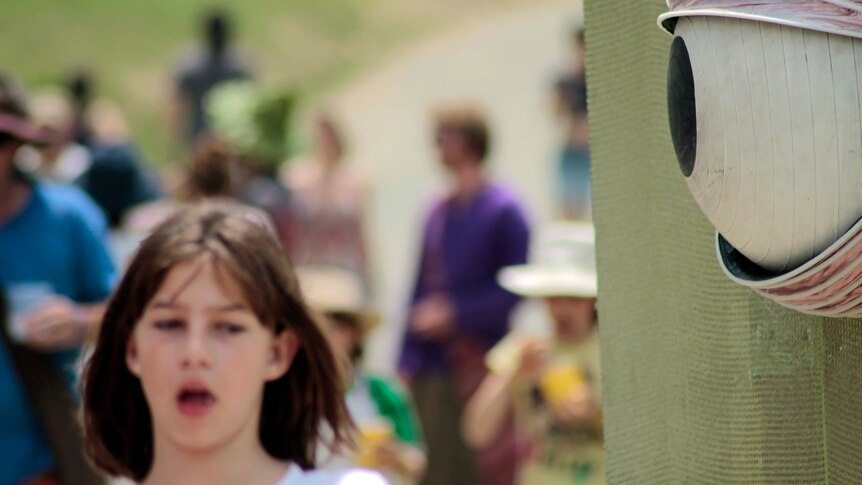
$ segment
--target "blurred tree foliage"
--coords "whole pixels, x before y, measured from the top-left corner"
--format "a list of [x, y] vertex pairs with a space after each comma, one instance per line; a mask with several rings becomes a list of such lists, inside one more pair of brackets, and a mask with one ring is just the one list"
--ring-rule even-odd
[[[166, 121], [173, 83], [172, 74], [182, 51], [199, 39], [199, 16], [217, 4], [204, 0], [2, 0], [0, 23], [0, 67], [10, 70], [23, 79], [32, 92], [59, 83], [70, 70], [84, 65], [95, 73], [97, 93], [115, 100], [127, 114], [135, 136], [151, 160], [161, 167], [174, 161], [180, 153], [172, 149]], [[405, 42], [459, 21], [482, 17], [493, 11], [516, 5], [535, 4], [537, 0], [321, 0], [244, 0], [223, 5], [235, 16], [235, 38], [242, 51], [248, 55], [258, 78], [266, 88], [275, 86], [301, 95], [303, 100], [319, 96], [357, 69], [379, 59]]]
[[276, 169], [288, 154], [293, 112], [296, 98], [293, 93], [280, 90], [266, 93], [252, 82], [242, 81], [227, 83], [216, 88], [210, 96], [207, 111], [213, 131], [230, 143], [244, 157], [268, 171]]

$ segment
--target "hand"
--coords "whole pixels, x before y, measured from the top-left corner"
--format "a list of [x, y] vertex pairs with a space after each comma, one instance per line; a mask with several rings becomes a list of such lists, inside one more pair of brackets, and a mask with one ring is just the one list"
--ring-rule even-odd
[[392, 442], [388, 442], [377, 447], [375, 451], [375, 460], [381, 470], [394, 472], [399, 476], [418, 482], [424, 472], [426, 461], [424, 452], [417, 448], [407, 445], [402, 445]]
[[548, 342], [537, 340], [532, 340], [527, 342], [521, 347], [519, 363], [515, 373], [515, 379], [520, 382], [533, 382], [539, 379], [539, 377], [549, 357], [550, 345]]
[[594, 398], [593, 392], [588, 385], [584, 383], [577, 386], [563, 402], [551, 407], [551, 412], [554, 422], [565, 425], [575, 425], [589, 423], [593, 422], [599, 410]]
[[402, 383], [405, 388], [409, 388], [413, 380], [413, 374], [407, 371], [399, 368], [396, 372], [397, 379]]
[[454, 330], [454, 310], [449, 298], [441, 294], [427, 297], [416, 304], [411, 311], [410, 330], [419, 337], [428, 340], [441, 340], [451, 335]]
[[394, 471], [400, 473], [403, 471], [404, 465], [401, 460], [399, 447], [394, 443], [388, 442], [377, 446], [374, 450], [374, 456], [375, 462], [381, 469]]
[[39, 350], [45, 351], [65, 349], [80, 345], [85, 335], [86, 327], [81, 317], [81, 309], [67, 298], [58, 296], [50, 300], [47, 304], [25, 316], [24, 321], [23, 338], [27, 345]]

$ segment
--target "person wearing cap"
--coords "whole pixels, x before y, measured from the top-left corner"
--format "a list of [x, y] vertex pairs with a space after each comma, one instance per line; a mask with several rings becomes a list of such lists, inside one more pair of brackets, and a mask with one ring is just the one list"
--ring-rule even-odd
[[514, 192], [487, 177], [486, 163], [490, 149], [490, 135], [485, 114], [481, 108], [466, 102], [439, 107], [434, 114], [436, 142], [440, 160], [450, 176], [450, 192], [434, 203], [426, 219], [419, 264], [398, 366], [399, 374], [409, 383], [425, 430], [429, 453], [429, 466], [424, 484], [433, 485], [511, 484], [514, 476], [514, 448], [510, 432], [493, 445], [474, 454], [464, 443], [459, 432], [459, 420], [464, 404], [487, 373], [482, 358], [508, 331], [510, 313], [520, 298], [500, 287], [494, 276], [500, 268], [526, 262], [529, 231], [524, 210]]
[[[80, 189], [33, 180], [16, 168], [16, 154], [23, 145], [48, 143], [50, 134], [29, 121], [23, 89], [8, 75], [0, 72], [0, 292], [10, 311], [0, 318], [4, 322], [0, 344], [0, 455], [4, 464], [0, 467], [0, 483], [90, 483], [82, 470], [81, 442], [68, 444], [76, 438], [68, 428], [58, 430], [54, 424], [75, 426], [71, 385], [74, 380], [73, 369], [79, 354], [78, 349], [87, 336], [97, 331], [105, 299], [111, 289], [116, 274], [107, 248], [106, 220], [98, 208]], [[75, 451], [81, 459], [69, 465]]]
[[427, 460], [419, 421], [409, 396], [396, 381], [380, 376], [367, 374], [361, 368], [365, 337], [380, 321], [379, 315], [365, 303], [364, 281], [353, 271], [330, 265], [307, 265], [297, 267], [296, 272], [305, 298], [314, 310], [320, 313], [335, 350], [342, 358], [345, 377], [349, 384], [346, 401], [353, 420], [358, 429], [357, 440], [359, 447], [355, 455], [347, 457], [333, 457], [325, 461], [327, 466], [361, 466], [375, 468], [382, 472], [393, 485], [418, 484], [424, 472]]
[[22, 169], [37, 178], [43, 178], [63, 184], [74, 184], [83, 189], [105, 213], [110, 229], [116, 229], [127, 212], [133, 207], [157, 198], [160, 194], [159, 185], [154, 175], [145, 168], [141, 154], [131, 139], [124, 115], [114, 103], [102, 98], [88, 105], [85, 119], [87, 129], [86, 144], [79, 144], [74, 139], [77, 121], [74, 107], [60, 92], [47, 91], [34, 95], [31, 105], [32, 123], [51, 131], [51, 142], [19, 154]]
[[51, 131], [53, 135], [50, 142], [18, 154], [28, 170], [40, 177], [61, 183], [72, 184], [89, 166], [93, 158], [86, 146], [75, 141], [72, 137], [72, 131], [75, 120], [72, 106], [62, 92], [52, 90], [38, 93], [33, 96], [30, 104], [31, 118], [33, 123]]
[[501, 285], [518, 295], [543, 299], [553, 323], [553, 335], [542, 337], [513, 331], [486, 356], [486, 363], [491, 371], [467, 405], [461, 425], [468, 445], [481, 449], [493, 443], [503, 428], [507, 415], [514, 412], [521, 452], [518, 484], [604, 484], [599, 356], [596, 310], [596, 276], [592, 225], [585, 223], [569, 223], [550, 227], [540, 235], [535, 256], [530, 264], [505, 268], [499, 275]]

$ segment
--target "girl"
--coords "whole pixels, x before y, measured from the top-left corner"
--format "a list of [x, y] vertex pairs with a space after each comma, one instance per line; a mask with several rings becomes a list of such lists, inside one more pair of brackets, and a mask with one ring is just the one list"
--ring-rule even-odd
[[236, 205], [210, 203], [181, 211], [156, 228], [152, 235], [143, 242], [109, 304], [96, 348], [83, 377], [84, 418], [88, 453], [97, 466], [113, 476], [123, 476], [145, 484], [200, 483], [288, 485], [317, 483], [384, 484], [378, 474], [360, 471], [313, 472], [316, 446], [323, 438], [321, 428], [330, 428], [326, 445], [337, 449], [345, 443], [345, 427], [350, 425], [337, 376], [337, 367], [326, 340], [307, 312], [287, 258], [273, 230], [260, 216]]
[[466, 442], [476, 448], [486, 447], [497, 438], [509, 413], [513, 413], [522, 450], [517, 483], [550, 485], [561, 484], [599, 485], [604, 483], [599, 356], [596, 305], [597, 282], [595, 264], [594, 232], [591, 223], [558, 223], [540, 232], [531, 264], [505, 268], [498, 277], [503, 288], [523, 296], [543, 299], [553, 325], [552, 336], [543, 338], [526, 335], [525, 331], [513, 331], [488, 353], [486, 362], [490, 372], [469, 402], [465, 411], [462, 426]]

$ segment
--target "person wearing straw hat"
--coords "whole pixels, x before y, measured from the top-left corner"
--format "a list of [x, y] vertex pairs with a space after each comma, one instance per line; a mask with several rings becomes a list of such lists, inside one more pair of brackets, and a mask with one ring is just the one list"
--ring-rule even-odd
[[297, 267], [296, 272], [304, 295], [310, 306], [321, 314], [324, 325], [337, 352], [343, 357], [344, 373], [349, 386], [346, 398], [347, 406], [358, 429], [357, 439], [358, 449], [353, 457], [334, 457], [324, 460], [327, 466], [360, 466], [374, 468], [382, 472], [393, 485], [405, 485], [418, 483], [424, 472], [427, 460], [418, 417], [407, 393], [392, 380], [379, 376], [366, 374], [361, 368], [365, 337], [380, 321], [379, 314], [366, 303], [363, 281], [359, 274], [339, 267], [327, 265], [308, 265]]
[[593, 225], [586, 223], [560, 223], [549, 227], [539, 235], [534, 256], [530, 264], [504, 268], [497, 277], [503, 287], [521, 296], [543, 299], [553, 323], [553, 334], [548, 338], [529, 336], [513, 331], [488, 353], [485, 362], [491, 371], [467, 405], [462, 424], [465, 440], [470, 446], [481, 449], [495, 440], [510, 413], [514, 414], [521, 452], [518, 479], [521, 484], [604, 484], [599, 357], [596, 304], [597, 287], [594, 248]]
[[61, 483], [90, 484], [98, 480], [84, 459], [77, 421], [72, 418], [76, 404], [71, 387], [74, 377], [71, 370], [79, 355], [78, 349], [88, 335], [96, 333], [106, 298], [113, 284], [115, 273], [108, 251], [106, 222], [99, 208], [79, 189], [33, 180], [17, 168], [19, 148], [28, 144], [44, 144], [50, 141], [50, 133], [29, 121], [26, 98], [22, 87], [8, 74], [0, 73], [0, 289], [9, 311], [0, 315], [0, 420], [0, 483]]

